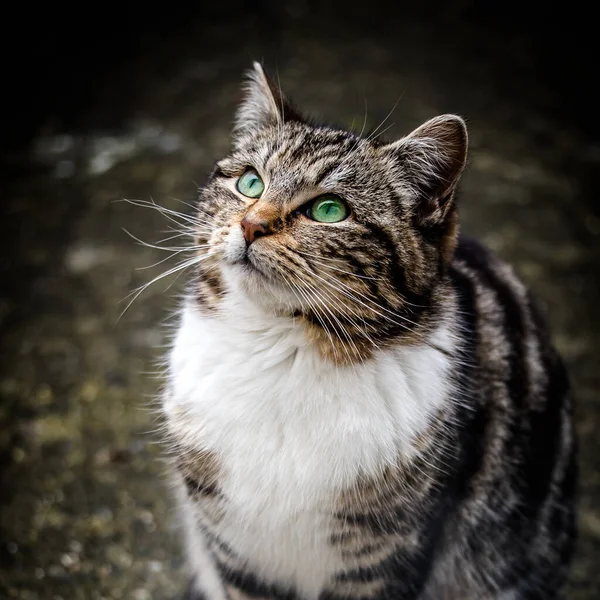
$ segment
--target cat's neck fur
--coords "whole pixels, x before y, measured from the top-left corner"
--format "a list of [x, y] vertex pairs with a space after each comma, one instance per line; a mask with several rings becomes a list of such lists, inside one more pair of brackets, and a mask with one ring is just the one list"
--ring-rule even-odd
[[[375, 474], [386, 465], [412, 454], [416, 437], [426, 429], [432, 415], [444, 406], [450, 395], [453, 348], [455, 341], [449, 324], [441, 324], [426, 343], [377, 351], [372, 358], [362, 363], [340, 366], [324, 360], [306, 338], [302, 326], [292, 318], [275, 316], [248, 301], [232, 295], [224, 299], [219, 316], [203, 314], [191, 300], [187, 302], [171, 356], [171, 401], [188, 413], [199, 417], [197, 429], [193, 419], [182, 426], [189, 431], [190, 440], [218, 454], [253, 453], [252, 448], [245, 448], [246, 437], [255, 435], [274, 450], [296, 441], [304, 453], [332, 445], [330, 457], [338, 460], [333, 481], [325, 482], [304, 466], [300, 468], [316, 489], [351, 485], [356, 473]], [[244, 434], [237, 437], [233, 432], [239, 427]], [[273, 431], [265, 431], [271, 423]]]
[[[341, 566], [339, 553], [329, 544], [330, 522], [324, 515], [331, 514], [342, 492], [382, 473], [384, 467], [408, 460], [417, 452], [417, 437], [426, 431], [435, 413], [451, 401], [452, 361], [447, 354], [426, 344], [378, 351], [371, 360], [349, 366], [338, 366], [324, 360], [304, 336], [303, 328], [291, 318], [273, 317], [249, 303], [231, 301], [218, 316], [205, 314], [190, 300], [185, 307], [170, 359], [170, 392], [164, 406], [171, 434], [197, 452], [208, 452], [219, 466], [219, 489], [227, 500], [226, 511], [216, 530], [220, 538], [249, 560], [248, 567], [268, 580], [291, 583], [308, 598], [313, 598]], [[451, 352], [454, 342], [449, 326], [442, 326], [432, 335], [434, 344]]]

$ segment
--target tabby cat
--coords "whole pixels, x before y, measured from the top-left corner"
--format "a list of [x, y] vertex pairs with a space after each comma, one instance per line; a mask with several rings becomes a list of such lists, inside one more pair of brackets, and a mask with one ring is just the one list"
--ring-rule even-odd
[[187, 218], [195, 229], [195, 270], [169, 357], [167, 388], [163, 403], [178, 504], [185, 529], [187, 556], [192, 574], [191, 598], [211, 600], [267, 599], [526, 600], [558, 598], [567, 573], [574, 540], [574, 437], [567, 376], [532, 297], [510, 268], [477, 243], [459, 237], [455, 191], [466, 161], [467, 135], [464, 120], [451, 114], [431, 119], [406, 137], [391, 143], [305, 120], [256, 64], [250, 72], [235, 123], [231, 153], [217, 164], [201, 192], [195, 214]]

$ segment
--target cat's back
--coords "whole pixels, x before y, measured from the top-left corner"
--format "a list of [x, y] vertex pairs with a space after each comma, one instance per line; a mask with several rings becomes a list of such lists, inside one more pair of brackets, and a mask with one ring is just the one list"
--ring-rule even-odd
[[[556, 588], [565, 577], [565, 570], [555, 565], [566, 565], [573, 548], [574, 528], [573, 500], [576, 476], [575, 445], [569, 384], [563, 362], [553, 346], [547, 324], [530, 292], [511, 267], [480, 244], [468, 238], [461, 238], [450, 269], [452, 284], [457, 295], [464, 351], [464, 385], [473, 409], [468, 435], [471, 439], [461, 478], [464, 490], [459, 531], [448, 531], [450, 538], [462, 540], [454, 545], [445, 563], [454, 573], [462, 572], [466, 580], [478, 577], [470, 565], [478, 564], [478, 572], [496, 572], [497, 581], [522, 579], [521, 586]], [[528, 572], [535, 573], [536, 582], [527, 578]], [[485, 543], [495, 539], [495, 547]]]
[[[533, 295], [511, 267], [478, 242], [468, 238], [461, 238], [450, 270], [451, 279], [458, 299], [459, 328], [463, 342], [464, 386], [481, 414], [480, 428], [482, 435], [492, 435], [488, 430], [495, 424], [498, 444], [486, 444], [488, 454], [506, 443], [505, 451], [518, 455], [518, 465], [532, 469], [528, 476], [529, 483], [540, 479], [539, 468], [544, 464], [548, 470], [563, 457], [570, 456], [573, 444], [572, 411], [569, 380], [562, 360], [552, 342], [549, 327]], [[530, 456], [525, 447], [535, 453]]]
[[539, 410], [550, 404], [555, 407], [564, 403], [562, 399], [568, 395], [569, 383], [561, 358], [554, 348], [546, 319], [532, 294], [510, 265], [495, 255], [487, 248], [473, 239], [461, 236], [450, 270], [453, 287], [457, 294], [462, 335], [468, 341], [465, 350], [468, 359], [477, 367], [469, 372], [478, 383], [489, 382], [496, 392], [501, 392], [497, 384], [503, 384], [503, 394], [492, 394], [504, 399], [506, 406], [511, 405], [516, 408]]

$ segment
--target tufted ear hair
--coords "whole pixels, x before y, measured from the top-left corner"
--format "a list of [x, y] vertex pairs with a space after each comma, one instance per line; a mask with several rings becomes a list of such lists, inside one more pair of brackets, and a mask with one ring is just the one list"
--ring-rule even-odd
[[301, 120], [299, 115], [286, 98], [281, 90], [271, 80], [266, 74], [260, 63], [254, 61], [252, 69], [246, 72], [246, 80], [243, 87], [244, 96], [237, 110], [234, 126], [234, 136], [239, 138], [258, 129], [292, 120]]
[[388, 149], [392, 151], [402, 170], [404, 180], [419, 198], [418, 209], [418, 216], [422, 225], [433, 225], [444, 220], [452, 204], [453, 196], [466, 162], [468, 142], [467, 129], [464, 120], [459, 116], [448, 114], [433, 118], [416, 129], [409, 135], [389, 145]]

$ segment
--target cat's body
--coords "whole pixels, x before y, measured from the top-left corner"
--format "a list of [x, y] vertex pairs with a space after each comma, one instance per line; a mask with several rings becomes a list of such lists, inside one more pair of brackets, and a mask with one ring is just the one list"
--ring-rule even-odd
[[[247, 598], [387, 598], [397, 600], [539, 600], [555, 597], [565, 577], [573, 542], [574, 445], [566, 376], [528, 293], [509, 268], [473, 242], [457, 241], [452, 192], [464, 163], [459, 139], [455, 161], [449, 152], [431, 159], [413, 189], [429, 195], [426, 209], [392, 216], [399, 224], [395, 230], [385, 222], [363, 224], [358, 201], [340, 223], [313, 224], [296, 210], [311, 198], [337, 190], [352, 204], [353, 164], [346, 165], [333, 191], [317, 187], [357, 148], [355, 135], [340, 158], [330, 149], [348, 141], [332, 129], [313, 135], [310, 126], [276, 120], [270, 144], [239, 124], [256, 117], [262, 100], [275, 117], [262, 71], [256, 70], [248, 101], [239, 113], [236, 155], [220, 164], [204, 194], [198, 220], [201, 263], [198, 281], [185, 306], [171, 355], [164, 409], [175, 456], [174, 473], [187, 541], [195, 595], [206, 600]], [[261, 170], [272, 201], [240, 202], [229, 180], [249, 166]], [[436, 121], [425, 146], [434, 152], [434, 138], [452, 145], [451, 132]], [[445, 164], [450, 169], [428, 187], [426, 177]], [[409, 168], [399, 188], [410, 197]], [[294, 159], [301, 162], [296, 182], [291, 186]], [[288, 159], [284, 178], [278, 186], [277, 173]], [[308, 183], [312, 169], [318, 170], [317, 184]], [[386, 182], [372, 178], [371, 187], [384, 186]], [[308, 239], [318, 224], [320, 238]], [[406, 161], [405, 140], [400, 155]]]

